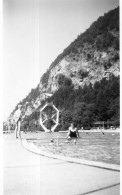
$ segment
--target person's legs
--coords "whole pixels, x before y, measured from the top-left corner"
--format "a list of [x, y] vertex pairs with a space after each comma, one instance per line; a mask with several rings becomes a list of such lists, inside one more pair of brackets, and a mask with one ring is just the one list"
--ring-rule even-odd
[[27, 128], [26, 124], [24, 127], [24, 132], [26, 135]]
[[74, 140], [74, 144], [75, 146], [77, 142], [77, 138], [73, 137], [68, 137], [66, 143], [69, 143], [69, 141]]
[[73, 140], [72, 139], [70, 136], [66, 139], [69, 141]]
[[15, 129], [15, 134], [16, 138], [18, 138], [17, 133], [18, 128], [18, 124], [16, 122]]
[[18, 130], [19, 138], [21, 138], [21, 134], [20, 127], [20, 121], [18, 121]]
[[74, 145], [76, 145], [77, 139], [78, 138], [74, 139]]
[[66, 139], [67, 139], [66, 142], [66, 143], [70, 143], [68, 142], [72, 140], [72, 139], [69, 135]]

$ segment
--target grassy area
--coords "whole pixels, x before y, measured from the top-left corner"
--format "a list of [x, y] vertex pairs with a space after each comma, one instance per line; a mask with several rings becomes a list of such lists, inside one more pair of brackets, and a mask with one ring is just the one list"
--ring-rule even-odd
[[[103, 136], [103, 134], [99, 132], [99, 133], [92, 132], [88, 133], [88, 134], [84, 132], [80, 133], [80, 139], [78, 140], [76, 145], [75, 146], [73, 140], [68, 143], [66, 143], [64, 137], [66, 137], [66, 133], [43, 133], [45, 132], [40, 133], [36, 132], [38, 133], [28, 133], [23, 136], [29, 139], [28, 141], [31, 141], [40, 147], [40, 149], [46, 152], [57, 154], [65, 156], [83, 159], [96, 161], [114, 164], [120, 164], [120, 135], [116, 132], [114, 133], [110, 132], [106, 132]], [[57, 145], [57, 136], [59, 136], [59, 145]], [[52, 139], [54, 139], [54, 142], [51, 142]]]

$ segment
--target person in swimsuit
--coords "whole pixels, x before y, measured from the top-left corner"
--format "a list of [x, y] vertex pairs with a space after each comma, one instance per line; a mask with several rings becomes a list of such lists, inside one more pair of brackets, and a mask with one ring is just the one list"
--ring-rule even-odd
[[71, 127], [70, 125], [69, 130], [66, 138], [68, 141], [68, 142], [73, 139], [74, 139], [74, 144], [76, 144], [78, 137], [79, 139], [79, 134], [77, 128], [73, 125], [75, 124], [71, 123]]
[[17, 130], [20, 138], [21, 138], [20, 130], [21, 120], [22, 117], [21, 112], [21, 107], [23, 106], [19, 105], [18, 104], [18, 109], [16, 111], [14, 115], [15, 125], [15, 130], [16, 138], [18, 138], [17, 134]]

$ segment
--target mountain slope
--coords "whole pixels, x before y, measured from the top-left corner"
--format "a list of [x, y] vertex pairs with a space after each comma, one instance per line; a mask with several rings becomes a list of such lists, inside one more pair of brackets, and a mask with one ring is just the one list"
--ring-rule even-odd
[[[80, 86], [83, 90], [85, 86], [93, 85], [91, 86], [94, 87], [95, 83], [99, 81], [99, 82], [105, 79], [109, 81], [113, 75], [118, 78], [119, 74], [120, 65], [119, 56], [119, 7], [113, 10], [112, 10], [100, 17], [86, 31], [77, 37], [54, 61], [50, 66], [46, 73], [41, 77], [40, 82], [36, 89], [33, 89], [26, 98], [21, 101], [26, 110], [25, 115], [29, 116], [34, 111], [40, 107], [44, 103], [45, 99], [45, 92], [50, 92], [54, 95], [52, 98], [54, 101], [55, 95], [64, 84], [62, 84], [62, 79], [71, 91], [72, 89], [76, 91]], [[99, 120], [107, 120], [109, 119], [104, 117]], [[63, 105], [62, 109], [66, 109], [67, 105]], [[13, 114], [16, 109], [11, 113]], [[73, 103], [73, 109], [75, 106]]]
[[[72, 77], [72, 78], [74, 85], [79, 85], [83, 86], [86, 82], [90, 82], [94, 83], [96, 80], [100, 80], [109, 72], [115, 72], [112, 74], [118, 75], [119, 69], [119, 13], [119, 8], [117, 8], [109, 12], [102, 17], [98, 18], [98, 20], [91, 25], [90, 28], [83, 33], [65, 49], [63, 53], [59, 55], [51, 65], [49, 69], [42, 77], [40, 83], [40, 88], [45, 85], [47, 91], [47, 87], [50, 91], [50, 84], [51, 86], [51, 91], [55, 91], [57, 88], [57, 79], [55, 79], [56, 75], [61, 73], [68, 77]], [[89, 76], [88, 79], [82, 81], [82, 79], [80, 73], [85, 71], [89, 72]]]

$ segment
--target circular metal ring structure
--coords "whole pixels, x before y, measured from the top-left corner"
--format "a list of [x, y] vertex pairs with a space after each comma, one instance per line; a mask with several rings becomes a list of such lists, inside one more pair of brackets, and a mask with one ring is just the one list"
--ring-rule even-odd
[[[52, 104], [54, 103], [48, 103], [42, 107], [40, 111], [40, 124], [45, 132], [50, 132], [50, 131], [54, 132], [59, 123], [59, 110]], [[50, 128], [52, 129], [48, 129], [45, 125], [46, 122], [48, 122], [48, 120], [52, 120], [54, 125]], [[48, 115], [45, 110], [47, 110], [45, 109], [49, 107], [51, 107], [53, 112], [52, 111], [51, 116], [48, 116]]]

